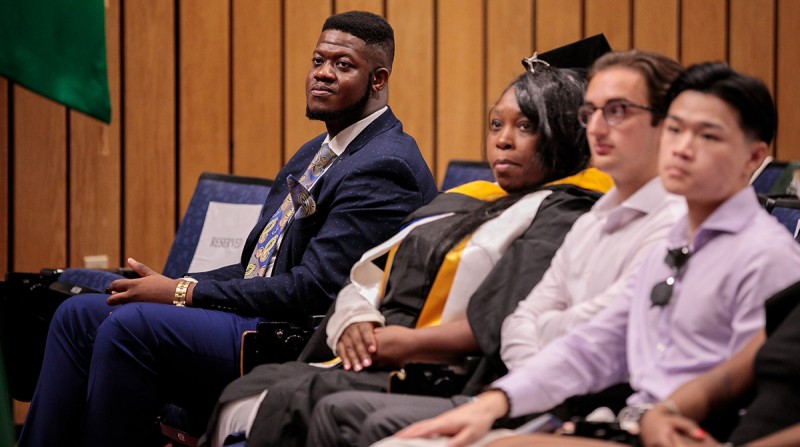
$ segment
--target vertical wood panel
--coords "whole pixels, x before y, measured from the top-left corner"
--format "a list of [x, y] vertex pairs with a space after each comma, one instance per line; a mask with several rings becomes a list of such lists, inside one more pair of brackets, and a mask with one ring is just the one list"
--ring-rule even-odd
[[207, 0], [200, 2], [192, 0], [180, 0], [180, 25], [179, 40], [180, 44], [179, 101], [179, 211], [182, 215], [188, 204], [201, 172], [229, 172], [230, 118], [230, 5], [229, 0]]
[[0, 76], [0, 160], [6, 161], [0, 167], [0, 274], [9, 270], [8, 258], [9, 256], [9, 228], [10, 218], [8, 198], [10, 173], [9, 154], [9, 126], [10, 106], [8, 94], [9, 82], [4, 78]]
[[120, 0], [112, 0], [107, 3], [105, 26], [106, 31], [107, 71], [113, 121], [108, 125], [75, 111], [70, 111], [70, 210], [71, 216], [69, 266], [83, 267], [83, 257], [89, 255], [107, 255], [111, 268], [120, 265], [121, 218], [120, 141], [120, 28]]
[[24, 423], [30, 403], [13, 400], [13, 418], [14, 424], [18, 425], [22, 425]]
[[125, 211], [124, 218], [124, 257], [132, 256], [159, 272], [162, 268], [175, 231], [175, 119], [175, 33], [174, 2], [170, 0], [139, 0], [124, 2], [124, 102], [125, 106], [124, 123], [124, 178]]
[[777, 83], [775, 89], [779, 121], [778, 134], [776, 144], [777, 159], [786, 160], [800, 160], [800, 134], [797, 123], [800, 122], [800, 110], [797, 103], [800, 99], [800, 77], [798, 77], [797, 70], [800, 65], [800, 53], [797, 48], [797, 43], [800, 39], [800, 28], [797, 23], [800, 18], [800, 2], [793, 0], [780, 0], [778, 6]]
[[[530, 37], [522, 20], [531, 15], [523, 9], [533, 4], [535, 50], [542, 52], [604, 28], [615, 50], [633, 46], [679, 55], [684, 64], [707, 60], [730, 60], [733, 66], [765, 79], [774, 90], [781, 117], [777, 151], [780, 159], [800, 159], [800, 136], [792, 127], [799, 118], [795, 105], [800, 89], [795, 67], [800, 64], [797, 42], [800, 2], [792, 0], [340, 0], [219, 0], [181, 3], [181, 36], [176, 36], [174, 0], [109, 1], [110, 15], [124, 4], [124, 101], [120, 100], [114, 41], [109, 27], [109, 67], [114, 122], [107, 129], [77, 113], [70, 113], [68, 137], [64, 109], [16, 87], [12, 98], [4, 98], [8, 83], [0, 79], [0, 159], [7, 161], [0, 171], [0, 268], [32, 271], [47, 265], [77, 265], [83, 255], [105, 253], [115, 260], [131, 254], [159, 269], [174, 235], [175, 214], [185, 206], [176, 186], [176, 131], [186, 151], [209, 147], [199, 155], [181, 154], [183, 192], [193, 189], [195, 179], [185, 171], [205, 162], [204, 155], [226, 153], [226, 125], [232, 130], [234, 173], [271, 177], [300, 144], [324, 130], [323, 124], [305, 119], [304, 79], [321, 25], [331, 11], [355, 8], [384, 12], [396, 30], [397, 56], [391, 83], [391, 104], [409, 132], [417, 139], [428, 162], [441, 173], [450, 158], [482, 158], [485, 108], [511, 76], [521, 54], [511, 49]], [[175, 95], [176, 43], [182, 44], [181, 93]], [[117, 205], [125, 218], [115, 236]], [[226, 23], [225, 4], [231, 9], [233, 27]], [[226, 117], [224, 101], [232, 101], [232, 117]], [[121, 146], [125, 148], [124, 163], [115, 162]], [[124, 169], [115, 181], [113, 169], [121, 163]], [[230, 47], [234, 65], [224, 68]], [[184, 98], [176, 114], [175, 96]], [[230, 75], [232, 98], [224, 84]], [[116, 238], [125, 235], [122, 253]], [[15, 133], [13, 144], [6, 144], [9, 133]], [[58, 185], [42, 187], [45, 178]], [[197, 70], [198, 53], [205, 57]], [[13, 266], [2, 264], [16, 256]], [[508, 13], [519, 4], [518, 14]]]
[[628, 50], [631, 46], [631, 10], [629, 0], [592, 0], [585, 2], [585, 31], [584, 35], [588, 36], [600, 33], [604, 33], [613, 50]]
[[352, 10], [359, 10], [371, 12], [378, 15], [385, 16], [384, 7], [384, 0], [335, 0], [335, 13], [339, 13]]
[[483, 37], [485, 26], [482, 11], [483, 2], [479, 0], [439, 0], [437, 4], [438, 9], [437, 56], [437, 108], [436, 112], [437, 130], [436, 159], [437, 179], [442, 179], [449, 159], [481, 160], [483, 156], [485, 99], [484, 98], [484, 76], [485, 53]]
[[681, 61], [686, 66], [703, 61], [727, 61], [727, 41], [728, 37], [727, 24], [728, 19], [727, 6], [727, 0], [682, 0], [681, 11]]
[[284, 150], [284, 156], [287, 161], [300, 146], [311, 138], [325, 131], [325, 125], [318, 121], [309, 121], [305, 116], [306, 101], [305, 96], [305, 81], [310, 65], [310, 60], [324, 22], [331, 13], [331, 0], [307, 0], [302, 2], [296, 1], [288, 1], [284, 3], [285, 13], [285, 31], [284, 40], [285, 56], [284, 75], [285, 79], [284, 102], [285, 141]]
[[233, 174], [273, 178], [283, 164], [282, 135], [283, 122], [282, 109], [283, 80], [282, 73], [282, 17], [281, 0], [232, 0], [233, 24], [232, 30], [233, 40], [233, 94], [232, 103]]
[[678, 15], [678, 0], [635, 0], [634, 7], [634, 25], [633, 46], [638, 49], [658, 52], [673, 58], [678, 59], [678, 32], [679, 28]]
[[764, 81], [770, 89], [774, 92], [774, 69], [775, 29], [774, 0], [731, 0], [730, 7], [730, 30], [746, 30], [746, 32], [738, 32], [730, 34], [730, 63], [732, 67], [743, 72], [757, 77]]
[[523, 72], [521, 59], [533, 54], [533, 5], [531, 0], [494, 0], [487, 3], [487, 60], [486, 64], [487, 78], [486, 99], [488, 108], [497, 100], [503, 91], [513, 79]]
[[434, 0], [387, 0], [387, 19], [395, 30], [395, 59], [390, 80], [389, 103], [397, 117], [402, 121], [405, 131], [415, 138], [429, 167], [435, 170], [434, 139], [434, 77], [435, 73], [434, 56]]
[[67, 171], [66, 108], [16, 85], [13, 90], [14, 118], [14, 180], [12, 201], [14, 220], [13, 271], [38, 271], [44, 267], [56, 267], [65, 265], [67, 261], [67, 224], [66, 207]]
[[535, 19], [535, 38], [534, 43], [536, 51], [540, 53], [577, 40], [583, 36], [582, 26], [583, 9], [581, 0], [536, 0]]

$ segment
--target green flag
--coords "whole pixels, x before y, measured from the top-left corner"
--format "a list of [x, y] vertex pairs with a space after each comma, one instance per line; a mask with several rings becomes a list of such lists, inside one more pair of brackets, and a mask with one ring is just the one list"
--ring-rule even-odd
[[0, 75], [33, 91], [108, 123], [111, 115], [107, 78], [105, 38], [104, 0], [2, 0], [0, 4]]

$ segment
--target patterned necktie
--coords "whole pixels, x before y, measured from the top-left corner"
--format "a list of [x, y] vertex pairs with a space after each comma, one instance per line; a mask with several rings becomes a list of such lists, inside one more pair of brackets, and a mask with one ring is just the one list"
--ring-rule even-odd
[[337, 156], [326, 142], [320, 149], [298, 181], [292, 174], [287, 177], [289, 192], [283, 202], [270, 219], [262, 232], [246, 269], [244, 277], [251, 278], [258, 276], [265, 276], [269, 262], [274, 252], [279, 238], [283, 229], [290, 220], [298, 207], [301, 218], [314, 213], [315, 204], [308, 190]]

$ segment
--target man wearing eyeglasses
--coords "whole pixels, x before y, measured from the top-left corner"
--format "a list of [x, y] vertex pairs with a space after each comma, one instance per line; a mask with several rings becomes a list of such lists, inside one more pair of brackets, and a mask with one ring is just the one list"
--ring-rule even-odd
[[[766, 298], [800, 279], [800, 248], [784, 228], [760, 208], [748, 180], [765, 157], [774, 134], [776, 118], [774, 105], [764, 84], [712, 63], [698, 70], [710, 72], [699, 77], [695, 66], [676, 80], [666, 98], [671, 103], [661, 138], [660, 177], [667, 190], [686, 197], [689, 213], [671, 229], [666, 239], [653, 247], [612, 304], [590, 321], [554, 341], [469, 403], [436, 418], [415, 424], [397, 434], [398, 438], [428, 437], [437, 434], [454, 436], [447, 446], [463, 446], [485, 435], [497, 418], [543, 412], [572, 396], [599, 391], [611, 385], [628, 380], [635, 393], [628, 398], [628, 414], [639, 414], [669, 395], [682, 384], [721, 363], [743, 347], [764, 324], [763, 303]], [[603, 58], [595, 66], [580, 113], [598, 166], [606, 169], [628, 163], [638, 154], [620, 143], [636, 136], [648, 138], [641, 120], [656, 119], [652, 106], [635, 86], [641, 81], [625, 66], [602, 67]], [[504, 445], [528, 445], [533, 439], [524, 439]], [[391, 440], [384, 445], [399, 445]]]

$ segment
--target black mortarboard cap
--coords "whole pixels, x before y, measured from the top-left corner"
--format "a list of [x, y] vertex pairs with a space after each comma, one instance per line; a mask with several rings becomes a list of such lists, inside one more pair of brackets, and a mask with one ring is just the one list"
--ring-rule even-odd
[[[611, 48], [603, 33], [601, 33], [545, 52], [537, 55], [538, 59], [558, 68], [565, 68], [588, 69], [594, 62], [597, 59], [604, 54], [611, 51]], [[523, 60], [523, 66], [529, 67]]]

